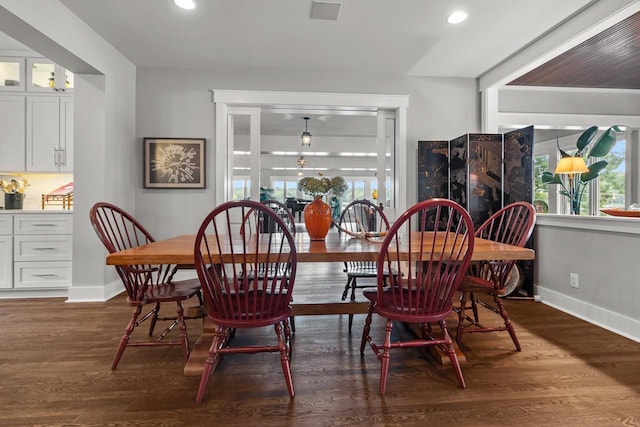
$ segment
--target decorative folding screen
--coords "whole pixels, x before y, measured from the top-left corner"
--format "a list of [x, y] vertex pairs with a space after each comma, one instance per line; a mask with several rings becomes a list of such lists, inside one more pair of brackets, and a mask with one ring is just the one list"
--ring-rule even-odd
[[[445, 197], [458, 202], [468, 210], [476, 228], [480, 225], [492, 214], [504, 206], [516, 201], [533, 201], [533, 126], [501, 134], [466, 134], [448, 141], [418, 141], [418, 201], [436, 197]], [[518, 263], [525, 276], [523, 288], [530, 294], [533, 290], [533, 261], [523, 261]]]

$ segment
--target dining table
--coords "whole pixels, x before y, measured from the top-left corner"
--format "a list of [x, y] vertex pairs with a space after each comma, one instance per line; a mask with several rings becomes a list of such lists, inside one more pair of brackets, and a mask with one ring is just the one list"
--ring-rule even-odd
[[[331, 230], [324, 240], [311, 240], [305, 231], [294, 234], [294, 240], [298, 263], [325, 262], [376, 261], [380, 251], [382, 238], [359, 238]], [[196, 234], [189, 234], [156, 241], [137, 247], [108, 254], [106, 260], [107, 265], [176, 264], [187, 266], [194, 264], [194, 247]], [[368, 301], [333, 300], [329, 301], [295, 301], [295, 289], [292, 303], [292, 312], [293, 316], [343, 314], [363, 314], [368, 312]], [[535, 260], [535, 253], [532, 249], [510, 245], [476, 237], [471, 261], [510, 260]], [[202, 334], [195, 344], [184, 369], [185, 376], [195, 376], [201, 374], [212, 338], [213, 324], [205, 317]], [[432, 238], [424, 239], [418, 235], [424, 232], [414, 231], [411, 236], [405, 236], [401, 241], [398, 249], [401, 255], [420, 250], [419, 245], [424, 245], [423, 251], [432, 248]], [[225, 261], [228, 254], [220, 253], [218, 261]], [[440, 250], [442, 242], [435, 241], [434, 250]], [[464, 356], [459, 351], [459, 358], [464, 362]], [[223, 253], [225, 245], [221, 245]]]

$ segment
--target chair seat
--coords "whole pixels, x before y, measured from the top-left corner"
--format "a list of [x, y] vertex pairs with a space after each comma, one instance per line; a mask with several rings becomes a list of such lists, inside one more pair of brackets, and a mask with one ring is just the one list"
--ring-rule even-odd
[[[249, 292], [247, 298], [236, 299], [233, 295], [229, 295], [228, 301], [229, 305], [232, 309], [225, 313], [217, 311], [212, 307], [209, 308], [208, 317], [215, 323], [223, 327], [238, 328], [246, 327], [248, 328], [272, 325], [276, 322], [284, 320], [291, 316], [291, 311], [290, 303], [284, 295], [259, 292]], [[249, 317], [248, 312], [247, 307], [252, 307]]]
[[273, 265], [267, 266], [260, 266], [257, 270], [253, 270], [246, 273], [247, 280], [252, 280], [256, 279], [261, 280], [265, 278], [271, 279], [274, 278], [290, 278], [288, 267], [284, 266], [277, 267]]
[[452, 307], [447, 311], [438, 316], [431, 313], [421, 317], [414, 309], [410, 311], [399, 309], [397, 300], [400, 294], [406, 301], [417, 298], [417, 292], [404, 289], [400, 292], [393, 293], [390, 288], [385, 288], [382, 293], [382, 299], [378, 298], [377, 288], [366, 288], [363, 292], [364, 296], [373, 304], [374, 311], [380, 315], [387, 318], [410, 323], [436, 322], [447, 317], [451, 311]]
[[377, 277], [377, 267], [376, 265], [368, 267], [364, 266], [358, 267], [351, 267], [346, 271], [348, 276], [355, 276], [361, 278], [373, 278]]
[[464, 279], [458, 289], [458, 291], [462, 292], [481, 293], [495, 293], [500, 294], [504, 293], [504, 290], [500, 291], [496, 290], [493, 282], [489, 280], [469, 275], [465, 275]]
[[188, 299], [195, 295], [199, 292], [201, 287], [198, 278], [190, 279], [162, 284], [150, 286], [146, 289], [142, 298], [138, 301], [129, 300], [130, 305], [142, 305], [159, 302], [165, 302]]

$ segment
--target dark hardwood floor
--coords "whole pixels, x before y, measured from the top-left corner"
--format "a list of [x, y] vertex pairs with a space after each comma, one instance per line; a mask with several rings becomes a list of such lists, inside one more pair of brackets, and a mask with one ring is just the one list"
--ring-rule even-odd
[[[277, 354], [241, 355], [225, 357], [210, 380], [202, 405], [194, 402], [200, 377], [184, 377], [180, 347], [127, 348], [116, 372], [109, 367], [130, 311], [122, 296], [105, 303], [67, 303], [62, 299], [0, 300], [0, 339], [4, 346], [0, 354], [0, 426], [203, 426], [207, 425], [310, 426], [362, 425], [371, 426], [640, 426], [640, 344], [533, 301], [505, 301], [518, 331], [523, 352], [516, 352], [507, 333], [466, 335], [463, 350], [468, 361], [462, 366], [468, 389], [459, 390], [452, 367], [440, 365], [421, 349], [398, 349], [393, 352], [386, 397], [378, 396], [379, 363], [369, 348], [361, 359], [359, 347], [364, 315], [356, 315], [352, 335], [347, 334], [348, 316], [297, 316], [292, 365], [296, 397], [289, 400]], [[302, 266], [294, 295], [302, 299], [310, 286], [322, 287], [339, 299], [345, 279], [338, 263], [328, 271], [319, 264]], [[272, 327], [260, 331], [238, 332], [237, 340], [272, 339]], [[195, 320], [188, 321], [193, 340], [199, 335], [202, 323]], [[377, 319], [373, 325], [381, 337], [383, 322]], [[399, 324], [395, 329], [395, 335], [410, 333]]]

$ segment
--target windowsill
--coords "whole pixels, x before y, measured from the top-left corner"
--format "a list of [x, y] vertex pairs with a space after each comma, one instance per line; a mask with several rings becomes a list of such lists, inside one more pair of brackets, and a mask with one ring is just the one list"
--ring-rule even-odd
[[640, 218], [629, 218], [623, 217], [601, 216], [573, 215], [552, 214], [537, 214], [536, 226], [543, 226], [576, 229], [584, 229], [590, 231], [603, 231], [630, 234], [640, 234]]

